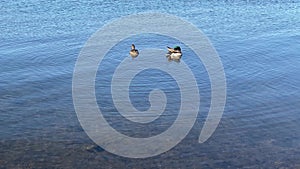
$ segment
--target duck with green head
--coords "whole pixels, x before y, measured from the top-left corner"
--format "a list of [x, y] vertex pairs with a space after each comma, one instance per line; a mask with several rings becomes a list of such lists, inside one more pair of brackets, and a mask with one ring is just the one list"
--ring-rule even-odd
[[168, 49], [168, 53], [165, 55], [167, 56], [169, 60], [173, 60], [178, 61], [181, 59], [182, 55], [181, 48], [178, 46], [173, 47], [175, 48], [167, 47]]

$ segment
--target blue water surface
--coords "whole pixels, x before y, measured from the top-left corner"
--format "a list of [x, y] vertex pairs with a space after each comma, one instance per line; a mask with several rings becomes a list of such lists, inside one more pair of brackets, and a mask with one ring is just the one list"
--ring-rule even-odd
[[[165, 1], [151, 0], [139, 2], [125, 1], [58, 1], [17, 0], [17, 1], [0, 1], [0, 65], [0, 167], [6, 168], [178, 168], [300, 168], [300, 75], [300, 4], [300, 0], [274, 1], [236, 1], [232, 0], [212, 1]], [[140, 44], [140, 48], [157, 47], [166, 43], [181, 45], [187, 54], [182, 56], [191, 67], [199, 84], [201, 99], [200, 113], [194, 127], [186, 138], [173, 149], [158, 156], [146, 159], [132, 159], [120, 157], [107, 152], [92, 142], [80, 126], [73, 106], [72, 95], [72, 77], [75, 63], [81, 49], [90, 36], [104, 25], [119, 17], [141, 12], [160, 12], [175, 15], [189, 21], [204, 32], [216, 49], [223, 64], [227, 82], [227, 100], [224, 113], [217, 130], [207, 142], [199, 144], [197, 140], [210, 105], [210, 82], [205, 69], [199, 60], [184, 58], [188, 55], [195, 59], [194, 53], [183, 43], [163, 37], [141, 38], [132, 37], [121, 42], [118, 47], [125, 47], [128, 43], [128, 49], [110, 50], [104, 63], [107, 73], [101, 74], [102, 70], [100, 66], [96, 79], [96, 87], [97, 101], [109, 121], [118, 120], [112, 124], [119, 131], [130, 136], [143, 137], [155, 135], [167, 129], [176, 118], [172, 110], [178, 110], [178, 87], [170, 81], [173, 79], [161, 71], [143, 72], [131, 83], [137, 88], [131, 88], [133, 105], [142, 110], [149, 108], [148, 96], [150, 88], [160, 87], [168, 91], [171, 103], [166, 111], [166, 115], [151, 125], [135, 125], [123, 120], [109, 100], [110, 88], [107, 84], [117, 64], [127, 55], [133, 40]], [[126, 51], [126, 55], [115, 55], [114, 51], [121, 53]], [[165, 83], [170, 83], [173, 88], [169, 88]], [[163, 82], [158, 77], [165, 77]], [[165, 45], [159, 48], [165, 49]], [[152, 75], [151, 79], [146, 77]]]

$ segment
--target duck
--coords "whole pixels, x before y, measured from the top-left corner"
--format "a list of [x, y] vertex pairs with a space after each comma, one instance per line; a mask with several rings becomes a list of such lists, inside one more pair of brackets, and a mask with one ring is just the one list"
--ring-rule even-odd
[[167, 46], [168, 52], [166, 55], [166, 58], [167, 56], [169, 61], [173, 60], [178, 61], [181, 59], [182, 55], [181, 48], [178, 46], [176, 46], [173, 48]]
[[139, 52], [136, 48], [135, 50], [135, 46], [133, 43], [131, 46], [131, 49], [129, 53], [133, 59], [137, 57], [139, 54]]

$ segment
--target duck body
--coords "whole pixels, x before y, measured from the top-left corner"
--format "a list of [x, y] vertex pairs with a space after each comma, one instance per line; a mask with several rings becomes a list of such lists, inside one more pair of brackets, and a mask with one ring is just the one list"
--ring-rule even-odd
[[137, 57], [139, 55], [139, 51], [136, 49], [135, 50], [135, 46], [136, 45], [132, 44], [131, 49], [129, 53], [133, 59]]
[[181, 48], [178, 46], [177, 46], [173, 48], [169, 47], [167, 47], [168, 49], [168, 53], [166, 55], [168, 58], [168, 60], [177, 60], [179, 61], [181, 59], [182, 55]]
[[169, 56], [168, 57], [173, 60], [180, 60], [182, 56], [182, 53], [171, 53], [167, 55]]

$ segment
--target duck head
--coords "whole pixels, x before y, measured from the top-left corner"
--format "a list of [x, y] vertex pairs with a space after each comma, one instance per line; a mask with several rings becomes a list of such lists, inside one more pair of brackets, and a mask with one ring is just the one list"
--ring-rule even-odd
[[135, 50], [135, 45], [133, 43], [131, 46], [131, 50]]
[[174, 50], [179, 51], [181, 52], [181, 48], [179, 46], [175, 46], [174, 49]]

